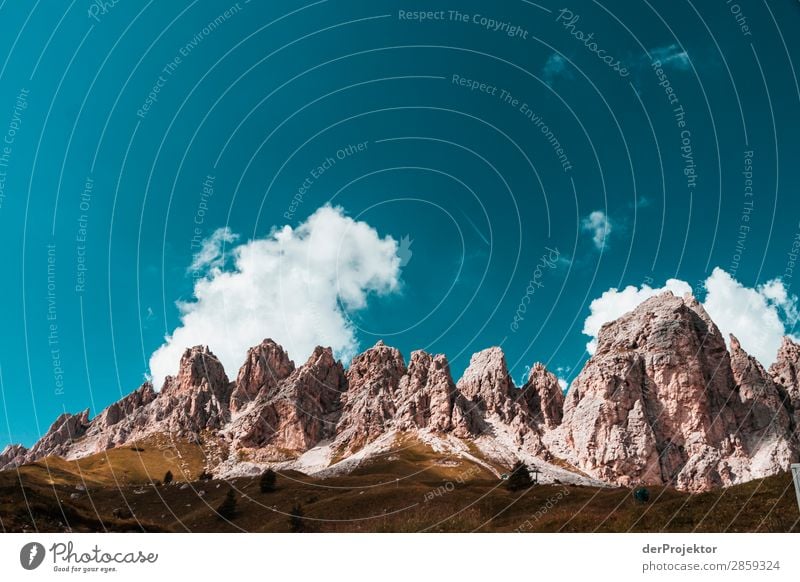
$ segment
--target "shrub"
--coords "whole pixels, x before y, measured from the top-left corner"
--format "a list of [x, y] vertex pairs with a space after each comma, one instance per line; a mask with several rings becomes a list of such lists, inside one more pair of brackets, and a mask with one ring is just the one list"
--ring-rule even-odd
[[529, 488], [533, 483], [526, 465], [519, 460], [513, 467], [506, 483], [507, 490], [516, 491]]
[[271, 492], [275, 491], [276, 487], [276, 473], [272, 469], [268, 469], [261, 475], [260, 484], [260, 491], [263, 493]]
[[230, 520], [236, 516], [237, 508], [237, 499], [233, 488], [229, 488], [225, 498], [216, 510], [220, 518]]
[[648, 489], [644, 487], [639, 487], [633, 491], [633, 496], [636, 501], [640, 503], [647, 503], [650, 499], [650, 495]]
[[294, 533], [299, 533], [305, 531], [305, 524], [303, 520], [304, 515], [302, 508], [299, 504], [295, 504], [292, 509], [290, 513], [288, 522], [290, 531]]

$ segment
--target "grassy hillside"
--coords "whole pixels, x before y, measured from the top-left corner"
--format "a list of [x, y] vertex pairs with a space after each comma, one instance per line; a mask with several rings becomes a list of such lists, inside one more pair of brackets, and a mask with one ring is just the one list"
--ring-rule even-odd
[[[638, 503], [628, 489], [543, 485], [512, 493], [486, 469], [465, 460], [442, 457], [421, 443], [407, 442], [347, 475], [320, 480], [295, 472], [279, 473], [276, 492], [261, 493], [258, 478], [199, 481], [205, 455], [199, 446], [187, 443], [164, 444], [150, 441], [71, 462], [50, 458], [18, 470], [0, 473], [0, 521], [4, 531], [62, 531], [69, 527], [76, 531], [290, 531], [294, 529], [323, 532], [512, 531], [551, 532], [690, 531], [771, 532], [800, 531], [800, 518], [790, 475], [784, 474], [713, 492], [691, 495], [666, 488], [650, 487], [650, 502]], [[229, 520], [220, 518], [216, 511], [231, 488], [237, 497], [235, 516]], [[170, 469], [176, 481], [166, 486], [156, 483]], [[299, 506], [304, 518], [291, 520], [290, 513]]]

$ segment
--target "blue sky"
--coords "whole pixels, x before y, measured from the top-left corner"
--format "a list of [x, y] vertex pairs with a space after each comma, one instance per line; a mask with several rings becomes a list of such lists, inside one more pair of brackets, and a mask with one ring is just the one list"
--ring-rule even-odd
[[[725, 318], [742, 298], [773, 311], [790, 333], [794, 322], [790, 254], [800, 227], [797, 168], [800, 91], [792, 64], [800, 54], [798, 2], [743, 3], [739, 21], [726, 3], [641, 2], [507, 3], [461, 2], [458, 15], [446, 3], [380, 2], [120, 2], [102, 11], [90, 2], [6, 3], [0, 9], [0, 130], [7, 141], [0, 160], [0, 234], [3, 254], [0, 441], [32, 443], [62, 411], [98, 410], [140, 385], [164, 339], [187, 325], [176, 302], [189, 303], [193, 330], [203, 330], [234, 359], [241, 337], [281, 335], [306, 346], [309, 327], [351, 351], [383, 339], [406, 354], [419, 348], [448, 354], [456, 378], [476, 350], [501, 344], [517, 381], [538, 360], [570, 381], [588, 357], [584, 327], [592, 313], [613, 313], [634, 295], [589, 306], [608, 289], [683, 281], [704, 298], [704, 283], [719, 266], [734, 278], [717, 275], [713, 307]], [[252, 253], [253, 277], [234, 278], [236, 301], [213, 302], [216, 286], [237, 269], [237, 247]], [[204, 241], [216, 234], [226, 254], [196, 256]], [[212, 285], [201, 309], [194, 309], [197, 279]], [[307, 223], [329, 205], [328, 222]], [[314, 263], [334, 246], [331, 263]], [[413, 12], [424, 8], [433, 13], [421, 21]], [[220, 308], [227, 325], [216, 325]]]

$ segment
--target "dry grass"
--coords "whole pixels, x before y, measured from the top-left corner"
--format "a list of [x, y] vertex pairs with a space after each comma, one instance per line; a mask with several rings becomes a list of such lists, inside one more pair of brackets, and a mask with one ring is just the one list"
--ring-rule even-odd
[[[63, 531], [66, 527], [82, 531], [124, 530], [128, 529], [186, 531], [289, 531], [288, 514], [296, 503], [302, 507], [307, 530], [323, 532], [512, 531], [571, 532], [654, 531], [800, 531], [798, 510], [790, 475], [784, 474], [726, 489], [692, 496], [672, 489], [650, 488], [651, 500], [647, 505], [636, 502], [628, 489], [601, 489], [574, 486], [544, 485], [513, 493], [485, 469], [467, 461], [440, 455], [416, 440], [399, 440], [395, 449], [368, 462], [351, 474], [319, 481], [297, 472], [279, 473], [276, 492], [260, 493], [257, 477], [222, 481], [179, 482], [197, 477], [202, 470], [203, 449], [186, 443], [174, 444], [181, 457], [165, 456], [158, 443], [136, 443], [141, 452], [130, 447], [72, 462], [49, 458], [49, 472], [42, 463], [0, 474], [0, 521], [5, 530]], [[215, 511], [231, 486], [237, 491], [237, 515], [230, 523], [219, 518]], [[150, 480], [161, 479], [168, 468], [178, 481], [168, 486], [149, 484]], [[76, 489], [81, 474], [87, 479], [87, 491]], [[118, 488], [109, 476], [125, 476]]]
[[192, 481], [198, 478], [205, 465], [205, 456], [200, 446], [182, 441], [174, 441], [147, 439], [128, 446], [112, 449], [74, 461], [66, 461], [57, 457], [49, 457], [21, 468], [20, 473], [47, 484], [71, 484], [82, 483], [89, 487], [123, 485], [160, 481], [168, 471], [172, 472], [176, 481]]

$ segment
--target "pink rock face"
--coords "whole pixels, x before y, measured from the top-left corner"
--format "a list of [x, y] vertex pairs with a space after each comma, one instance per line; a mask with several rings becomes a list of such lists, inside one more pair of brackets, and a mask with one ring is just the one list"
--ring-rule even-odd
[[253, 449], [269, 447], [271, 453], [281, 452], [290, 458], [307, 450], [320, 441], [334, 437], [337, 422], [341, 413], [341, 396], [347, 385], [343, 367], [340, 362], [335, 360], [330, 349], [318, 347], [305, 364], [279, 383], [275, 390], [262, 393], [242, 411], [241, 415], [233, 420], [224, 433], [232, 440], [234, 448]]
[[747, 448], [755, 474], [772, 474], [785, 469], [798, 459], [798, 448], [791, 436], [792, 430], [791, 406], [785, 391], [773, 381], [759, 362], [743, 350], [737, 338], [731, 335], [731, 364], [734, 378], [738, 386], [742, 407], [739, 413], [739, 432]]
[[667, 292], [644, 302], [636, 310], [601, 328], [596, 352], [576, 379], [565, 402], [563, 425], [550, 441], [576, 465], [605, 481], [626, 485], [641, 483], [674, 485], [682, 489], [700, 491], [782, 471], [793, 450], [785, 431], [786, 421], [777, 392], [760, 365], [742, 351], [735, 340], [733, 365], [720, 333], [701, 306], [691, 297], [680, 299]]
[[409, 430], [427, 428], [441, 432], [449, 431], [453, 426], [452, 419], [452, 410], [456, 395], [456, 387], [452, 379], [447, 358], [443, 355], [432, 355], [422, 351], [414, 351], [411, 356], [407, 374], [401, 379], [397, 396], [397, 418], [396, 425], [399, 430]]
[[796, 440], [800, 440], [800, 432], [798, 428], [800, 424], [800, 345], [796, 344], [788, 337], [784, 337], [775, 361], [769, 370], [769, 374], [773, 381], [780, 386], [790, 407], [794, 411], [793, 420]]
[[[592, 475], [604, 481], [625, 485], [637, 483], [662, 483], [658, 442], [647, 412], [648, 406], [641, 387], [646, 383], [643, 358], [636, 354], [609, 354], [591, 359], [582, 373], [573, 383], [565, 403], [563, 421], [558, 431], [545, 436], [546, 442], [557, 456], [562, 457]], [[667, 458], [666, 462], [675, 463], [674, 459]]]
[[[103, 411], [88, 423], [88, 410], [83, 414], [81, 428], [72, 431], [75, 435], [69, 439], [58, 437], [64, 444], [54, 447], [47, 435], [35, 445], [29, 454], [44, 456], [38, 451], [43, 450], [70, 459], [77, 458], [133, 442], [154, 434], [167, 434], [171, 437], [197, 439], [203, 431], [220, 429], [229, 421], [228, 402], [230, 394], [230, 384], [220, 362], [207, 348], [198, 346], [184, 351], [177, 376], [167, 376], [161, 393], [155, 393], [149, 382]], [[61, 429], [59, 435], [65, 434], [67, 429]]]
[[174, 377], [168, 376], [158, 397], [145, 410], [148, 417], [158, 425], [159, 429], [177, 436], [197, 436], [202, 430], [213, 430], [222, 428], [229, 420], [228, 403], [231, 391], [231, 385], [219, 360], [204, 345], [185, 350], [182, 357], [178, 374]]
[[348, 387], [342, 396], [343, 411], [337, 427], [337, 448], [343, 453], [355, 452], [387, 431], [395, 416], [396, 408], [395, 399], [400, 383], [406, 372], [405, 364], [399, 351], [379, 342], [375, 346], [354, 358], [346, 374]]
[[470, 364], [457, 384], [458, 391], [473, 403], [475, 407], [483, 411], [496, 414], [503, 420], [511, 420], [515, 412], [513, 407], [514, 393], [515, 389], [509, 375], [504, 355], [500, 348], [493, 347], [474, 354], [470, 360]]
[[522, 396], [525, 400], [534, 422], [547, 428], [552, 429], [560, 425], [563, 417], [564, 394], [556, 376], [547, 370], [543, 364], [537, 362], [531, 370], [526, 384], [522, 388]]
[[176, 376], [167, 378], [160, 394], [148, 383], [104, 410], [89, 423], [88, 412], [62, 415], [30, 450], [15, 444], [0, 452], [0, 468], [10, 468], [50, 455], [77, 458], [157, 434], [200, 440], [210, 437], [228, 442], [234, 459], [268, 463], [295, 459], [321, 443], [330, 444], [329, 453], [339, 461], [386, 434], [419, 431], [419, 436], [465, 439], [503, 460], [510, 454], [562, 459], [597, 479], [618, 485], [665, 484], [696, 492], [781, 472], [798, 459], [798, 436], [800, 347], [786, 339], [769, 373], [732, 338], [730, 354], [716, 326], [693, 297], [678, 298], [668, 293], [652, 298], [600, 330], [597, 349], [564, 398], [556, 377], [540, 364], [534, 365], [524, 386], [517, 389], [510, 377], [502, 350], [495, 347], [474, 354], [462, 378], [454, 385], [446, 357], [415, 351], [407, 367], [399, 351], [380, 342], [353, 359], [347, 373], [328, 348], [319, 347], [298, 369], [279, 345], [268, 339], [250, 350], [235, 382], [229, 382], [220, 362], [205, 346], [187, 349]]
[[186, 350], [182, 356], [177, 376], [168, 376], [161, 391], [161, 396], [195, 392], [199, 389], [206, 389], [216, 397], [225, 400], [229, 390], [229, 382], [222, 364], [206, 346], [196, 346]]
[[146, 382], [138, 389], [119, 400], [111, 405], [99, 414], [91, 423], [91, 427], [90, 431], [101, 431], [110, 428], [130, 416], [138, 409], [154, 401], [157, 395], [150, 382]]
[[506, 431], [518, 446], [525, 446], [531, 453], [538, 454], [545, 452], [540, 439], [541, 432], [532, 415], [525, 393], [516, 388], [509, 374], [503, 352], [499, 347], [493, 347], [474, 354], [467, 369], [457, 384], [460, 397], [456, 402], [454, 414], [458, 421], [457, 435], [464, 439], [468, 435], [493, 434], [497, 430], [496, 424], [504, 425]]
[[12, 469], [24, 463], [26, 455], [28, 451], [25, 447], [19, 444], [13, 444], [6, 446], [0, 454], [0, 470]]
[[570, 461], [603, 480], [624, 485], [640, 483], [675, 485], [684, 489], [699, 490], [732, 483], [734, 476], [728, 466], [730, 459], [737, 465], [747, 464], [747, 454], [737, 434], [737, 393], [724, 340], [703, 309], [692, 298], [682, 299], [666, 293], [647, 300], [634, 310], [601, 329], [596, 352], [573, 384], [565, 404], [561, 435]]
[[88, 409], [76, 415], [65, 413], [59, 416], [46, 433], [25, 455], [24, 463], [29, 463], [51, 455], [60, 456], [66, 456], [73, 441], [83, 436], [87, 430], [89, 425], [88, 417], [89, 413]]
[[92, 420], [79, 442], [72, 444], [66, 454], [68, 458], [99, 452], [128, 442], [130, 435], [137, 430], [149, 429], [151, 423], [147, 415], [139, 412], [158, 397], [150, 383], [146, 382], [141, 387], [105, 409]]
[[268, 396], [270, 392], [275, 391], [280, 382], [287, 378], [295, 369], [294, 363], [288, 356], [282, 347], [270, 339], [266, 339], [258, 346], [249, 349], [244, 365], [240, 368], [230, 400], [230, 410], [235, 413], [261, 394]]

